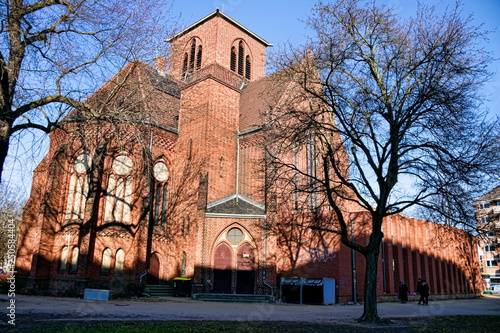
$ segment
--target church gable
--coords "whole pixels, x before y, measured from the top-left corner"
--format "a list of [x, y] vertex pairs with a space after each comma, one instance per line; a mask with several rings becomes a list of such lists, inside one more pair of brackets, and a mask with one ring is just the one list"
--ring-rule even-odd
[[260, 218], [265, 215], [265, 211], [264, 206], [257, 203], [243, 196], [239, 195], [234, 195], [212, 203], [207, 205], [207, 217], [219, 216], [228, 215], [243, 215], [247, 216], [247, 217], [251, 215]]

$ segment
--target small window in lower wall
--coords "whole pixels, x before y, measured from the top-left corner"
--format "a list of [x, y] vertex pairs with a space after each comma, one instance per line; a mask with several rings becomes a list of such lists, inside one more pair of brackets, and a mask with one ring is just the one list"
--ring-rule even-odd
[[107, 276], [110, 274], [111, 268], [111, 256], [112, 254], [110, 249], [108, 248], [106, 248], [103, 252], [101, 266], [101, 275], [106, 276]]
[[74, 247], [72, 251], [71, 258], [71, 264], [69, 274], [76, 274], [78, 267], [79, 249], [78, 247]]
[[58, 271], [59, 274], [63, 274], [66, 272], [68, 256], [69, 249], [68, 246], [64, 246], [61, 251], [60, 263]]
[[116, 253], [116, 254], [115, 275], [119, 276], [123, 276], [124, 264], [125, 257], [124, 252], [122, 249], [118, 249]]

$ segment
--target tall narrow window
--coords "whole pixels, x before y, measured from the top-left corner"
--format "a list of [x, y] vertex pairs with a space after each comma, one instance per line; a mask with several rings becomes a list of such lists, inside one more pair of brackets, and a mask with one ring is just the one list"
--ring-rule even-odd
[[196, 57], [196, 70], [200, 69], [201, 68], [202, 58], [202, 47], [203, 46], [199, 45]]
[[185, 53], [183, 63], [182, 71], [182, 75], [185, 76], [187, 72], [188, 68], [188, 53]]
[[79, 250], [80, 249], [76, 246], [75, 246], [72, 251], [71, 258], [71, 262], [69, 274], [76, 274], [78, 266]]
[[116, 222], [129, 223], [132, 203], [132, 198], [133, 178], [130, 174], [133, 168], [133, 162], [127, 155], [118, 155], [113, 161], [108, 181], [105, 210], [105, 221], [110, 222]]
[[299, 155], [298, 157], [299, 150], [296, 144], [294, 143], [292, 150], [294, 154], [294, 168], [295, 170], [293, 178], [294, 191], [293, 204], [294, 210], [298, 210], [299, 206], [299, 170], [298, 172]]
[[194, 38], [192, 41], [190, 53], [189, 65], [189, 69], [191, 72], [194, 68], [195, 63], [196, 45], [196, 41]]
[[154, 165], [153, 170], [155, 181], [154, 218], [155, 224], [160, 225], [165, 225], [167, 220], [167, 211], [168, 189], [167, 182], [169, 175], [168, 169], [165, 163], [160, 161]]
[[103, 252], [102, 256], [101, 267], [101, 275], [106, 276], [110, 274], [111, 268], [111, 259], [112, 254], [110, 249], [108, 248], [106, 248]]
[[184, 277], [186, 274], [187, 259], [187, 255], [186, 252], [183, 252], [182, 258], [181, 273], [181, 277]]
[[245, 76], [249, 81], [251, 78], [251, 65], [250, 56], [247, 55], [246, 57], [245, 66]]
[[87, 175], [90, 169], [91, 161], [90, 157], [86, 154], [81, 154], [76, 159], [73, 165], [73, 171], [70, 177], [67, 199], [65, 216], [65, 220], [84, 220], [85, 206], [89, 190], [89, 178]]
[[237, 61], [236, 48], [233, 46], [231, 49], [230, 67], [230, 68], [232, 71], [236, 71], [236, 65]]
[[125, 255], [124, 251], [122, 249], [118, 249], [116, 253], [116, 258], [115, 271], [115, 275], [120, 276], [124, 275], [123, 274], [124, 267]]
[[220, 178], [223, 178], [223, 174], [224, 158], [222, 157], [220, 157], [219, 166], [219, 174]]
[[239, 42], [238, 51], [238, 73], [239, 75], [243, 75], [244, 71], [244, 46], [243, 41], [241, 41]]
[[315, 154], [316, 156], [314, 141], [313, 137], [310, 133], [309, 137], [309, 141], [306, 147], [306, 156], [307, 174], [309, 175], [308, 179], [309, 183], [310, 206], [310, 210], [313, 210], [317, 208], [317, 195], [315, 183], [314, 179], [316, 179], [316, 163]]

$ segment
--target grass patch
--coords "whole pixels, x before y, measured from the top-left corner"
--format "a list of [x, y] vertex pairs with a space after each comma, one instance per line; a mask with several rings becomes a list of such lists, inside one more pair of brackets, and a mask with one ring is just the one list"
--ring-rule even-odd
[[126, 322], [122, 321], [114, 322], [94, 322], [90, 321], [78, 322], [47, 322], [41, 326], [22, 329], [22, 332], [37, 333], [93, 333], [97, 332], [116, 333], [211, 333], [231, 332], [236, 333], [279, 333], [283, 332], [292, 333], [304, 332], [308, 333], [327, 332], [368, 333], [366, 332], [436, 332], [440, 333], [497, 332], [500, 326], [500, 316], [453, 316], [449, 317], [438, 317], [402, 318], [392, 319], [390, 323], [376, 324], [359, 324], [353, 321], [349, 322], [344, 321], [324, 323], [270, 322], [230, 322], [208, 321], [181, 321], [159, 322]]

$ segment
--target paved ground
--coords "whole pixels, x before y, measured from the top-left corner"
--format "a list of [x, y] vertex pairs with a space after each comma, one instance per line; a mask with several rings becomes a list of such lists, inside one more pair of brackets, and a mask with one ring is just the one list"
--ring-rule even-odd
[[[103, 302], [78, 299], [16, 295], [15, 300], [15, 320], [17, 330], [22, 329], [23, 325], [46, 322], [55, 323], [76, 320], [149, 320], [159, 321], [180, 320], [218, 320], [241, 321], [279, 321], [322, 322], [343, 321], [357, 318], [361, 316], [363, 309], [362, 305], [339, 305], [331, 306], [309, 305], [270, 304], [220, 303], [195, 301], [185, 298], [167, 298], [140, 300], [122, 300]], [[439, 301], [430, 301], [428, 306], [420, 306], [415, 302], [403, 304], [394, 302], [379, 303], [378, 308], [380, 316], [384, 318], [404, 318], [434, 316], [463, 315], [500, 315], [500, 296], [488, 296], [476, 299], [470, 299]], [[5, 295], [0, 295], [0, 332], [13, 326], [8, 324], [9, 298]]]

